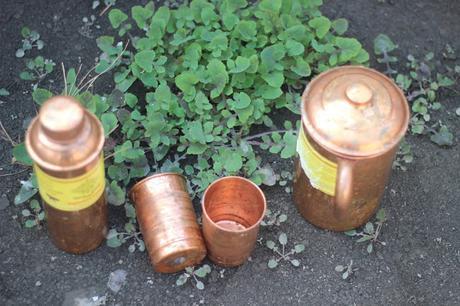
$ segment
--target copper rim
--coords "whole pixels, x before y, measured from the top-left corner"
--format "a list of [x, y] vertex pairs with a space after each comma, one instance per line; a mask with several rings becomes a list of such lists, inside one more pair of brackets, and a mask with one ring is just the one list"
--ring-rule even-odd
[[[306, 96], [317, 81], [323, 78], [325, 73], [326, 74], [332, 73], [338, 70], [355, 69], [361, 69], [371, 73], [375, 73], [390, 83], [394, 83], [394, 81], [385, 75], [373, 69], [364, 66], [354, 65], [347, 65], [330, 69], [318, 75], [311, 80], [304, 91], [301, 100], [301, 116], [302, 128], [304, 128], [306, 133], [308, 133], [318, 145], [338, 156], [349, 159], [370, 158], [384, 154], [392, 149], [397, 145], [398, 145], [401, 139], [407, 131], [407, 127], [410, 119], [410, 110], [408, 104], [404, 102], [405, 113], [403, 126], [406, 127], [401, 129], [394, 137], [393, 143], [382, 149], [371, 154], [362, 154], [348, 155], [340, 151], [323, 145], [322, 142], [322, 137], [310, 123], [307, 119], [308, 117], [305, 105]], [[401, 89], [396, 84], [394, 88], [398, 93], [403, 101], [405, 100], [405, 96]]]
[[[54, 164], [44, 161], [33, 149], [31, 145], [31, 132], [35, 127], [38, 123], [38, 115], [31, 122], [26, 132], [25, 144], [28, 149], [28, 153], [34, 162], [38, 164], [42, 168], [52, 171], [60, 172], [69, 171], [74, 171], [85, 167], [92, 162], [97, 159], [100, 153], [103, 149], [105, 138], [101, 137], [96, 150], [83, 161], [71, 166], [58, 166]], [[100, 135], [104, 135], [104, 131], [102, 125], [95, 115], [83, 108], [86, 117], [98, 128], [98, 132]]]
[[[249, 231], [258, 226], [265, 216], [267, 207], [265, 194], [263, 192], [260, 187], [250, 180], [242, 177], [236, 176], [226, 176], [216, 180], [207, 187], [202, 199], [201, 203], [202, 209], [202, 214], [206, 216], [216, 227], [225, 232], [231, 233], [236, 232], [242, 232]], [[219, 225], [213, 221], [207, 213], [205, 206], [207, 191], [217, 184], [222, 181], [226, 180], [228, 179], [235, 179], [242, 180], [252, 185], [259, 193], [262, 197], [264, 206], [262, 213], [259, 219], [252, 225], [244, 229], [240, 230], [230, 230], [226, 228]]]
[[170, 175], [179, 176], [186, 180], [186, 177], [183, 175], [179, 173], [171, 172], [160, 172], [162, 173], [158, 173], [148, 176], [134, 184], [130, 191], [129, 191], [128, 195], [132, 200], [133, 193], [142, 185], [146, 182], [153, 179], [163, 176], [168, 176]]

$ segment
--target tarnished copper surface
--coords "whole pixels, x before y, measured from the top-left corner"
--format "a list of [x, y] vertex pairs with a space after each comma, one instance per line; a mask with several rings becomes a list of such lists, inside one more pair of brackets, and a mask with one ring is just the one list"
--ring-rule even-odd
[[[38, 116], [32, 121], [26, 134], [26, 148], [34, 163], [44, 172], [53, 177], [67, 179], [81, 176], [94, 168], [100, 159], [104, 141], [104, 135], [102, 125], [96, 117], [84, 109], [73, 97], [65, 96], [56, 96], [44, 103]], [[107, 230], [107, 206], [104, 192], [95, 203], [81, 210], [71, 211], [65, 211], [57, 209], [44, 202], [45, 209], [47, 216], [47, 225], [50, 236], [54, 244], [59, 248], [67, 252], [78, 254], [85, 253], [98, 247], [105, 237]]]
[[105, 238], [107, 231], [107, 223], [108, 219], [106, 197], [104, 192], [101, 197], [93, 205], [81, 210], [73, 212], [66, 212], [56, 209], [49, 205], [45, 205], [45, 210], [47, 218], [47, 226], [49, 234], [54, 244], [59, 248], [69, 253], [80, 254], [86, 253], [97, 248]]
[[161, 173], [146, 178], [135, 185], [129, 193], [134, 203], [139, 224], [153, 266], [156, 272], [171, 273], [177, 272], [187, 267], [199, 264], [206, 255], [206, 249], [189, 194], [188, 193], [184, 177], [175, 173]]
[[206, 190], [202, 199], [203, 221], [203, 233], [208, 251], [209, 258], [216, 264], [229, 267], [241, 265], [246, 261], [253, 249], [256, 241], [260, 223], [265, 214], [266, 206], [265, 196], [258, 186], [249, 180], [241, 177], [229, 176], [217, 180], [210, 185]]
[[293, 197], [298, 209], [304, 218], [316, 226], [337, 231], [343, 231], [358, 227], [367, 221], [377, 209], [384, 190], [399, 143], [406, 131], [410, 115], [408, 105], [403, 93], [391, 79], [376, 71], [365, 67], [349, 66], [332, 69], [319, 75], [307, 87], [302, 97], [302, 128], [309, 142], [319, 154], [338, 164], [335, 193], [334, 198], [313, 187], [297, 159], [295, 164], [294, 187]]

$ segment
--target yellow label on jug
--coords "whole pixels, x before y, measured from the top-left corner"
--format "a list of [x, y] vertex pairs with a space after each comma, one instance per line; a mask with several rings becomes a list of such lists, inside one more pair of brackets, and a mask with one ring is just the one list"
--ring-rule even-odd
[[297, 152], [299, 156], [301, 166], [309, 180], [311, 185], [315, 188], [331, 196], [335, 196], [335, 189], [337, 173], [337, 164], [329, 160], [316, 151], [310, 143], [304, 133], [303, 128], [300, 129], [297, 145]]
[[46, 173], [38, 166], [34, 164], [34, 169], [37, 179], [40, 194], [42, 198], [46, 203], [55, 208], [66, 211], [75, 211], [83, 209], [89, 206], [97, 201], [104, 191], [105, 187], [104, 162], [102, 154], [101, 157], [96, 165], [88, 172], [80, 176], [66, 179], [54, 177]]

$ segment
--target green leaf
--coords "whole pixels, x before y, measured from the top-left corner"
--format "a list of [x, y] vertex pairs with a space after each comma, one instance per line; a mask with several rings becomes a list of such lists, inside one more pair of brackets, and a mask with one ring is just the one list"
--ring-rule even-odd
[[29, 155], [27, 151], [24, 143], [23, 143], [16, 145], [13, 149], [13, 156], [16, 162], [17, 162], [24, 165], [31, 166], [32, 166], [33, 162]]
[[377, 220], [381, 221], [381, 222], [386, 220], [386, 214], [384, 209], [382, 208], [380, 209], [379, 209], [376, 215]]
[[252, 21], [243, 20], [238, 23], [235, 30], [239, 33], [242, 40], [245, 41], [249, 41], [254, 40], [257, 34], [257, 28], [256, 30], [257, 25], [256, 22]]
[[118, 120], [114, 113], [106, 113], [101, 116], [101, 121], [104, 129], [104, 133], [106, 137], [117, 127]]
[[243, 109], [247, 107], [251, 104], [251, 100], [249, 96], [246, 93], [242, 92], [240, 93], [235, 93], [234, 96], [233, 95], [235, 101], [234, 106], [237, 109]]
[[296, 259], [292, 259], [291, 261], [290, 259], [291, 264], [296, 267], [300, 266], [300, 261]]
[[374, 40], [374, 53], [378, 55], [391, 52], [391, 51], [395, 50], [398, 46], [395, 44], [393, 42], [387, 35], [383, 34], [379, 34]]
[[266, 240], [266, 244], [267, 248], [268, 248], [272, 250], [275, 248], [275, 242], [270, 240], [268, 240], [267, 242]]
[[274, 67], [285, 55], [285, 51], [286, 53], [284, 46], [279, 43], [274, 45], [264, 48], [261, 53], [261, 58], [263, 63], [269, 67]]
[[34, 76], [31, 72], [27, 71], [21, 71], [19, 75], [20, 79], [27, 81], [35, 80], [36, 79], [35, 74]]
[[316, 32], [316, 36], [321, 39], [328, 33], [331, 27], [331, 21], [327, 18], [323, 16], [322, 16], [311, 19], [308, 23], [308, 25], [313, 28]]
[[368, 244], [367, 249], [367, 251], [369, 254], [372, 253], [373, 249], [373, 243], [369, 243], [371, 244]]
[[362, 47], [358, 40], [354, 38], [347, 38], [337, 37], [336, 40], [336, 44], [340, 49], [339, 58], [339, 62], [344, 63], [349, 61], [353, 58], [358, 55]]
[[279, 239], [278, 239], [281, 245], [286, 245], [287, 243], [287, 235], [285, 233], [281, 233], [279, 236]]
[[452, 146], [453, 144], [453, 139], [454, 137], [452, 133], [448, 130], [447, 126], [443, 125], [439, 130], [432, 135], [431, 134], [430, 140], [440, 146]]
[[153, 68], [153, 62], [155, 58], [156, 53], [152, 50], [144, 50], [137, 53], [134, 58], [137, 65], [147, 72], [152, 72]]
[[302, 58], [296, 58], [296, 64], [295, 66], [291, 66], [291, 71], [292, 71], [300, 76], [305, 77], [307, 77], [311, 75], [311, 69], [309, 64]]
[[338, 272], [343, 272], [346, 268], [342, 265], [338, 265], [335, 267], [335, 271]]
[[363, 236], [356, 241], [358, 243], [365, 242], [373, 239], [373, 236], [368, 235], [364, 235], [366, 236]]
[[116, 248], [122, 245], [123, 242], [117, 237], [119, 236], [114, 236], [110, 238], [106, 241], [107, 246], [112, 248]]
[[[197, 276], [203, 278], [208, 274], [208, 270], [204, 265], [203, 267], [199, 267], [201, 268], [195, 270], [194, 273]], [[209, 267], [208, 265], [207, 267]]]
[[285, 146], [282, 150], [280, 156], [285, 159], [290, 158], [296, 155], [297, 136], [292, 133], [293, 132], [288, 132], [284, 134], [283, 138], [285, 145]]
[[345, 231], [344, 234], [348, 236], [354, 236], [358, 233], [357, 232], [354, 228], [353, 230]]
[[304, 53], [305, 48], [304, 47], [302, 44], [294, 40], [288, 40], [286, 43], [286, 48], [289, 56], [298, 56]]
[[204, 286], [203, 282], [202, 282], [198, 280], [196, 282], [196, 288], [200, 290], [204, 290], [205, 286]]
[[37, 223], [35, 219], [28, 219], [30, 220], [26, 220], [24, 225], [25, 225], [26, 228], [31, 228], [37, 225]]
[[25, 181], [27, 182], [21, 182], [21, 187], [18, 194], [15, 196], [14, 200], [14, 204], [17, 205], [21, 204], [27, 201], [31, 198], [36, 194], [38, 190], [32, 186], [31, 182]]
[[37, 88], [33, 91], [32, 95], [32, 99], [39, 105], [42, 105], [45, 101], [52, 97], [53, 95], [50, 91], [42, 88]]
[[229, 72], [232, 73], [240, 73], [245, 71], [249, 68], [251, 64], [249, 59], [241, 56], [238, 56], [235, 61], [235, 67], [230, 70]]
[[364, 229], [365, 233], [370, 234], [370, 235], [374, 233], [374, 226], [372, 222], [368, 222], [368, 224], [367, 222]]
[[268, 267], [271, 269], [273, 269], [277, 267], [278, 266], [278, 262], [274, 259], [270, 259], [268, 263]]
[[30, 36], [31, 32], [31, 30], [27, 27], [25, 26], [21, 28], [21, 34], [23, 38], [28, 38]]
[[125, 103], [132, 108], [134, 108], [138, 101], [138, 97], [133, 94], [129, 93], [125, 93], [124, 96]]
[[259, 9], [267, 11], [278, 14], [281, 8], [282, 2], [282, 0], [262, 0], [259, 4]]
[[207, 71], [209, 79], [210, 79], [210, 83], [215, 86], [211, 89], [210, 98], [213, 99], [217, 97], [222, 93], [225, 86], [229, 80], [228, 74], [226, 70], [226, 66], [219, 60], [215, 59], [211, 59], [207, 67]]
[[153, 10], [151, 9], [136, 5], [131, 8], [131, 14], [137, 25], [140, 29], [146, 29], [148, 20], [153, 14]]
[[239, 20], [238, 16], [232, 13], [227, 11], [223, 16], [222, 18], [222, 22], [225, 28], [230, 31], [238, 24]]
[[10, 92], [4, 88], [0, 88], [0, 96], [6, 96], [10, 95]]
[[183, 275], [182, 273], [176, 281], [176, 285], [178, 286], [181, 286], [185, 284], [187, 281], [189, 277], [188, 275], [184, 273]]
[[332, 24], [332, 27], [337, 34], [338, 35], [343, 35], [347, 30], [349, 25], [347, 20], [343, 18], [338, 18], [340, 19], [336, 19]]
[[220, 161], [222, 162], [224, 169], [231, 173], [233, 173], [237, 172], [242, 168], [243, 164], [242, 157], [239, 152], [234, 151], [230, 149], [224, 149], [220, 154]]
[[302, 244], [297, 244], [294, 249], [296, 253], [300, 253], [304, 251], [305, 250], [305, 246]]
[[198, 83], [199, 79], [195, 73], [186, 71], [178, 75], [175, 79], [175, 83], [178, 88], [185, 94], [194, 97], [196, 92], [194, 85]]
[[113, 28], [117, 29], [122, 23], [128, 19], [128, 16], [120, 10], [115, 8], [110, 11], [108, 16], [109, 18], [109, 20]]
[[116, 181], [112, 181], [110, 185], [108, 187], [108, 198], [107, 198], [109, 203], [116, 206], [119, 206], [125, 203], [126, 195], [124, 190], [118, 185]]
[[277, 72], [273, 72], [266, 74], [262, 75], [262, 77], [267, 83], [269, 85], [272, 87], [280, 87], [283, 85], [284, 81], [284, 76], [282, 72], [281, 72], [275, 71]]
[[448, 77], [438, 73], [437, 76], [438, 85], [441, 87], [447, 87], [451, 86], [455, 84], [455, 81], [452, 79]]

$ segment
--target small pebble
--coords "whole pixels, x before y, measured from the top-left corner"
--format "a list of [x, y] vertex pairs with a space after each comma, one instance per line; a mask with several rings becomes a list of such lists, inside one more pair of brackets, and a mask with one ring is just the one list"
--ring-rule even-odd
[[39, 281], [38, 280], [35, 284], [35, 286], [39, 287], [40, 285], [41, 287], [41, 282]]

